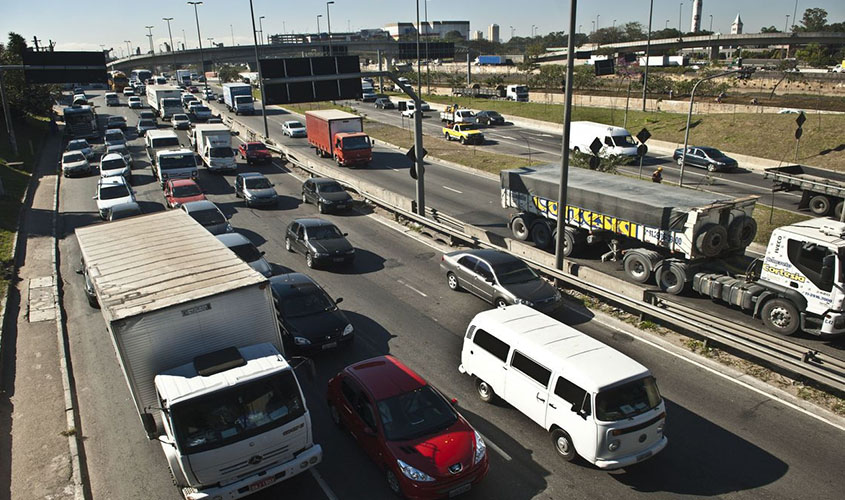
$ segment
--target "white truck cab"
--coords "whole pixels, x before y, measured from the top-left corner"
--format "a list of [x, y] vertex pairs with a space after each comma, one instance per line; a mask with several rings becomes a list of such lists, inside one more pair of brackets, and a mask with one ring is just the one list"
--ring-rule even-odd
[[563, 459], [570, 461], [577, 455], [602, 469], [620, 468], [644, 461], [661, 451], [668, 444], [663, 432], [666, 416], [665, 405], [654, 378], [646, 367], [616, 350], [560, 322], [525, 305], [518, 304], [479, 313], [471, 321], [464, 338], [459, 371], [474, 377], [481, 401], [491, 402], [498, 396], [550, 432], [555, 450]]

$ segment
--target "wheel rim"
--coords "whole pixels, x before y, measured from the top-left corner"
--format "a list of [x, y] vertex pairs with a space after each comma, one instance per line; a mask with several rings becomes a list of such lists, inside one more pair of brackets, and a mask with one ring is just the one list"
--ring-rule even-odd
[[645, 265], [639, 259], [635, 259], [631, 266], [631, 275], [635, 278], [642, 278], [646, 273]]
[[395, 493], [398, 494], [400, 491], [400, 487], [398, 479], [392, 471], [387, 471], [387, 480], [389, 488]]
[[784, 329], [788, 328], [792, 323], [793, 319], [791, 313], [787, 308], [783, 307], [774, 307], [770, 313], [770, 320], [773, 325], [779, 328]]
[[486, 382], [481, 381], [478, 385], [478, 389], [477, 389], [480, 396], [485, 399], [489, 399], [491, 395], [491, 390], [489, 386]]
[[502, 298], [496, 300], [496, 306], [499, 308], [503, 308], [507, 306], [507, 304]]
[[456, 289], [458, 285], [458, 281], [455, 275], [450, 273], [447, 277], [449, 287], [454, 290], [455, 289]]
[[670, 270], [666, 270], [662, 273], [661, 280], [662, 283], [666, 289], [670, 289], [678, 284], [678, 277]]
[[559, 453], [563, 455], [569, 455], [571, 451], [571, 446], [569, 440], [564, 436], [562, 435], [557, 437], [555, 441], [555, 445]]
[[306, 258], [306, 263], [309, 268], [312, 267], [313, 267], [313, 259], [311, 255], [307, 253]]
[[291, 248], [290, 242], [289, 238], [285, 238], [285, 246], [286, 250], [290, 250]]

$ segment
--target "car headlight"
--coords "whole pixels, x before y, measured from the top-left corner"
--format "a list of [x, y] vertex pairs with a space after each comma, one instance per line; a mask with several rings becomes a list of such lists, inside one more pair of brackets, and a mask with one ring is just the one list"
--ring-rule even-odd
[[355, 253], [355, 249], [354, 248], [347, 250], [345, 253], [348, 255], [354, 254]]
[[354, 330], [354, 328], [352, 324], [347, 324], [342, 333], [342, 336], [346, 336], [352, 334]]
[[254, 194], [253, 194], [249, 192], [245, 192], [244, 194], [246, 199], [253, 199], [255, 198]]
[[534, 305], [534, 303], [528, 300], [519, 298], [515, 298], [515, 303], [520, 304], [527, 305], [525, 306], [533, 307]]
[[475, 443], [474, 464], [478, 464], [484, 457], [486, 453], [486, 444], [481, 435], [476, 431], [474, 431], [475, 439]]
[[619, 440], [612, 440], [608, 445], [608, 450], [612, 452], [613, 452], [619, 449], [620, 445], [621, 444]]
[[304, 345], [310, 345], [311, 343], [312, 342], [308, 339], [303, 337], [294, 337], [294, 343], [301, 346]]
[[331, 255], [327, 253], [315, 252], [314, 251], [314, 256], [318, 258], [320, 258], [329, 257]]
[[430, 482], [434, 481], [434, 478], [423, 472], [409, 465], [401, 460], [397, 459], [397, 463], [400, 469], [405, 476], [414, 481], [421, 482]]

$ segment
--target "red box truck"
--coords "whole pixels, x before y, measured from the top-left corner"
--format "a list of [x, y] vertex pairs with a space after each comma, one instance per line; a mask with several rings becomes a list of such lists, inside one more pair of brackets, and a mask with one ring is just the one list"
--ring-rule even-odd
[[363, 132], [363, 121], [362, 117], [339, 110], [306, 111], [306, 127], [309, 144], [315, 148], [318, 155], [322, 157], [331, 157], [337, 162], [338, 166], [366, 166], [372, 159], [372, 146], [369, 136]]

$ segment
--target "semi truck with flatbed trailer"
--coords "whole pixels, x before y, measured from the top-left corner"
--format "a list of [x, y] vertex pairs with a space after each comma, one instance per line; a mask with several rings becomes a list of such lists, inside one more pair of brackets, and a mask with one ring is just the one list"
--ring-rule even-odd
[[243, 114], [254, 114], [254, 104], [251, 85], [246, 83], [224, 83], [222, 89], [224, 103], [230, 112], [235, 112], [236, 115]]
[[318, 110], [305, 112], [307, 136], [310, 145], [315, 148], [316, 155], [323, 157], [332, 157], [336, 162], [338, 166], [366, 166], [372, 159], [372, 145], [369, 137], [363, 130], [363, 118], [357, 115], [338, 110]]
[[836, 220], [841, 219], [842, 210], [845, 205], [845, 174], [828, 170], [800, 165], [787, 165], [787, 166], [764, 168], [764, 177], [773, 181], [776, 190], [785, 191], [802, 191], [802, 197], [799, 203], [799, 209], [807, 209], [820, 218], [831, 214]]
[[302, 473], [322, 461], [322, 448], [314, 443], [310, 414], [292, 364], [282, 356], [283, 348], [268, 279], [252, 269], [186, 213], [176, 210], [136, 217], [112, 223], [78, 228], [76, 234], [82, 255], [82, 272], [93, 303], [99, 306], [138, 415], [149, 439], [159, 441], [174, 480], [185, 500], [238, 499]]

